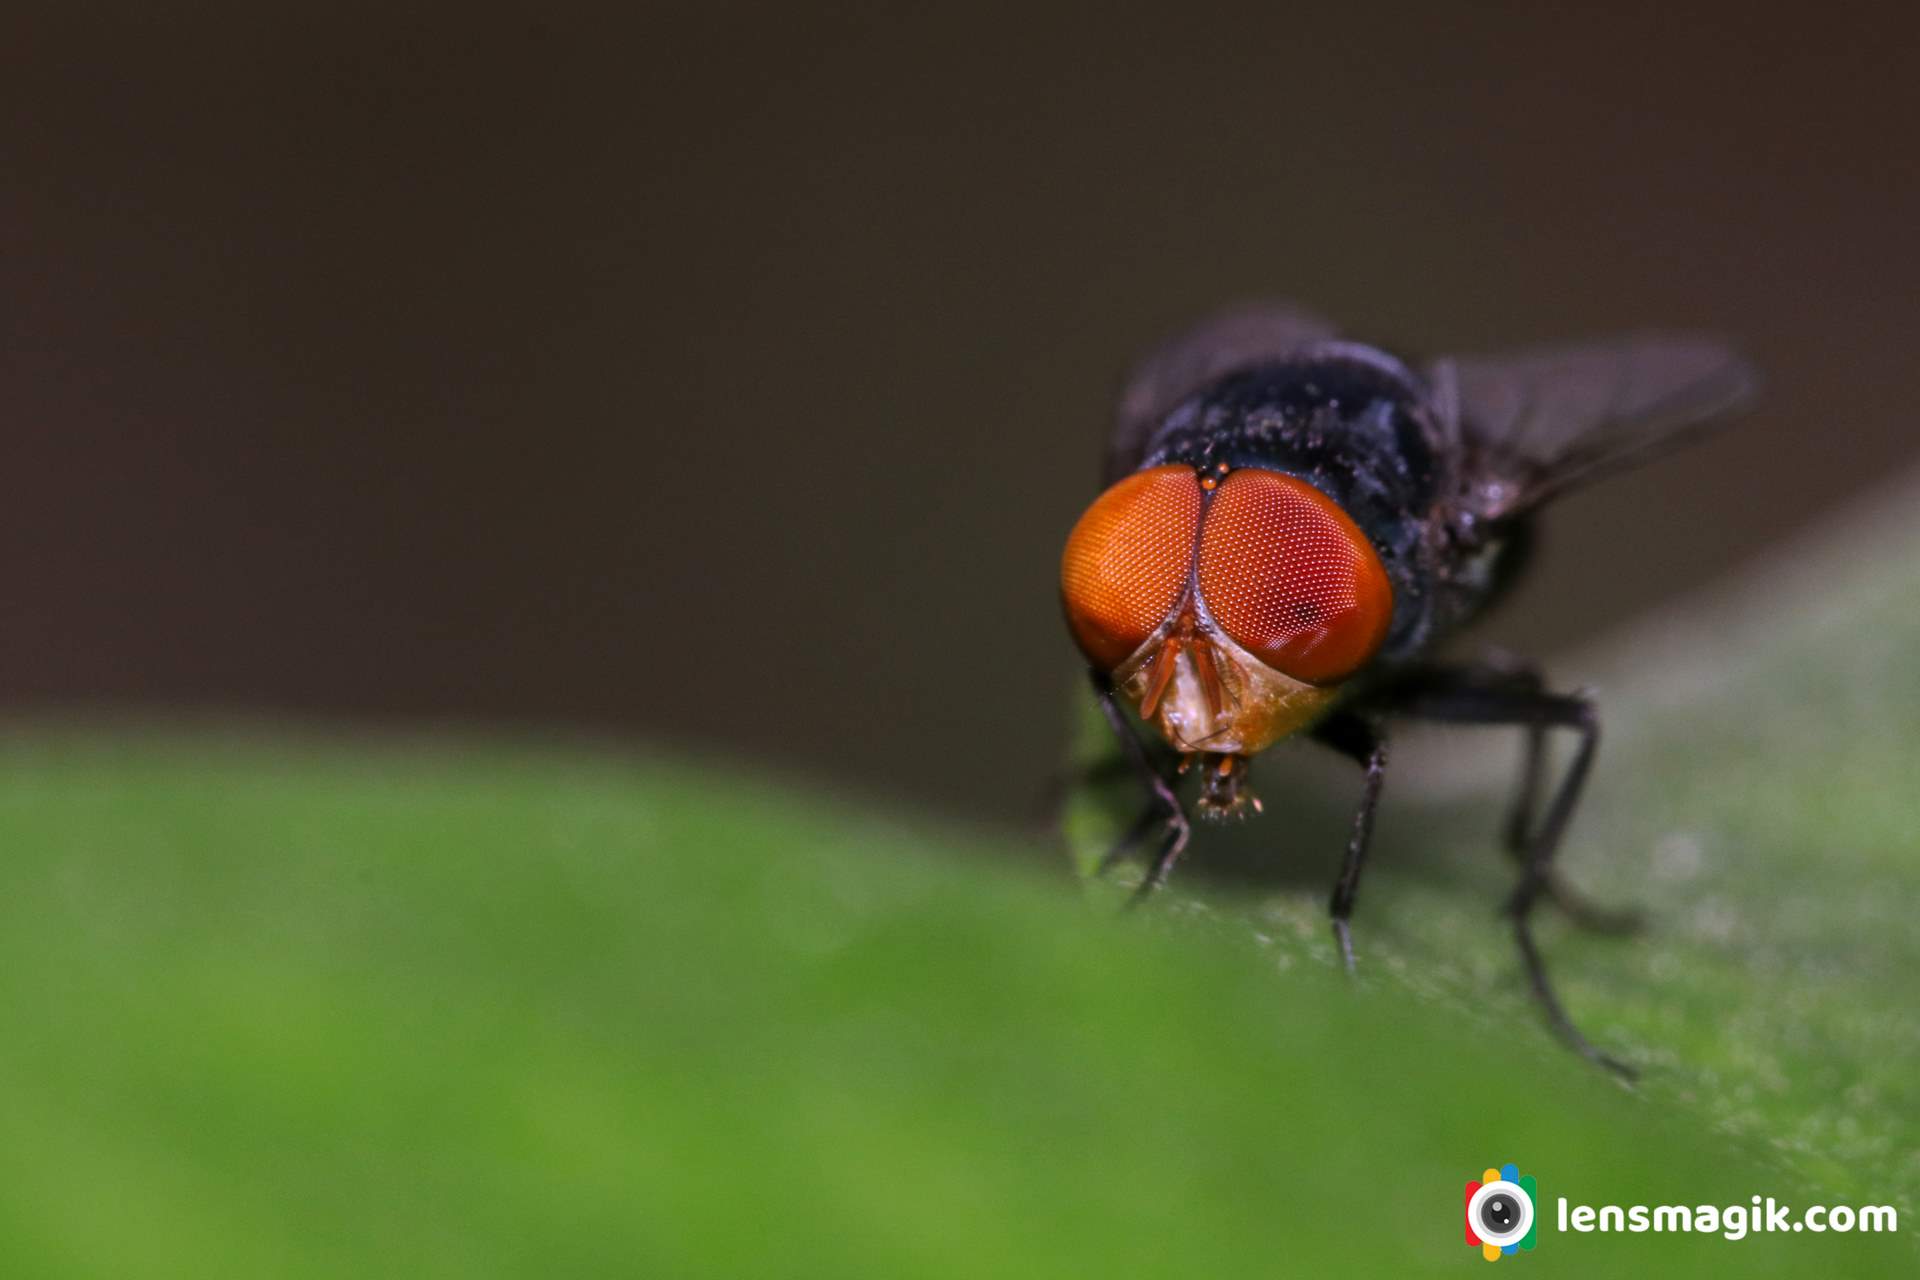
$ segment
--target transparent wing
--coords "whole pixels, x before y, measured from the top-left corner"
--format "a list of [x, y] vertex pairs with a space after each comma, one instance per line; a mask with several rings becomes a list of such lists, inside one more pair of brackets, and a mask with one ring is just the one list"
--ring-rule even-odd
[[1650, 333], [1601, 342], [1439, 362], [1431, 372], [1435, 387], [1447, 387], [1455, 402], [1468, 509], [1484, 519], [1515, 516], [1568, 489], [1643, 462], [1717, 424], [1751, 402], [1758, 387], [1758, 375], [1750, 363], [1726, 343], [1708, 336]]
[[1238, 306], [1215, 314], [1157, 347], [1134, 367], [1122, 388], [1106, 461], [1106, 478], [1109, 483], [1137, 468], [1148, 438], [1168, 412], [1189, 395], [1224, 374], [1261, 360], [1282, 356], [1303, 345], [1335, 336], [1336, 328], [1322, 318], [1289, 302], [1271, 301]]

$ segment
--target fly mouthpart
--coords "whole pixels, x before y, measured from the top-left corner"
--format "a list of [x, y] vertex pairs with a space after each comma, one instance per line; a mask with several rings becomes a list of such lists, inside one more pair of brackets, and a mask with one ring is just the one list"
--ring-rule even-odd
[[1261, 803], [1247, 784], [1247, 775], [1250, 762], [1248, 757], [1237, 753], [1219, 753], [1202, 756], [1204, 771], [1198, 810], [1200, 817], [1215, 820], [1244, 817], [1262, 810]]

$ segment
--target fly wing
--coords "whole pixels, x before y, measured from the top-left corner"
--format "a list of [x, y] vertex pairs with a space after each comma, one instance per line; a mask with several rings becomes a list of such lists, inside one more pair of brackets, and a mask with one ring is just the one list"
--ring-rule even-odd
[[1250, 304], [1219, 312], [1157, 347], [1132, 369], [1121, 391], [1106, 461], [1106, 482], [1110, 483], [1136, 469], [1154, 429], [1177, 404], [1212, 381], [1243, 366], [1285, 355], [1302, 346], [1335, 336], [1336, 328], [1322, 318], [1289, 302], [1270, 301]]
[[1609, 341], [1441, 361], [1430, 371], [1433, 384], [1454, 398], [1459, 437], [1463, 450], [1464, 507], [1480, 518], [1493, 520], [1520, 515], [1568, 489], [1639, 464], [1719, 423], [1750, 402], [1759, 385], [1755, 369], [1729, 345], [1710, 336], [1649, 333]]

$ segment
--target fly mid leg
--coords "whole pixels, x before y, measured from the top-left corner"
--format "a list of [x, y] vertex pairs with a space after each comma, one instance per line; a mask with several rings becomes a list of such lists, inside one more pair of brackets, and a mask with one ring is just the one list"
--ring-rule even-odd
[[1329, 911], [1335, 938], [1346, 972], [1352, 974], [1356, 968], [1350, 925], [1386, 769], [1387, 741], [1383, 724], [1350, 711], [1338, 711], [1321, 722], [1312, 731], [1313, 738], [1359, 764], [1364, 774], [1362, 794], [1355, 810], [1341, 868], [1330, 898]]

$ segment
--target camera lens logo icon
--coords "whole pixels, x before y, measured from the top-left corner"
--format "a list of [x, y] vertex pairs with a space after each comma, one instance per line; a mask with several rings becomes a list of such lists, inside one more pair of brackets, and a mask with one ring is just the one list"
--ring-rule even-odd
[[1515, 1164], [1509, 1163], [1501, 1167], [1485, 1169], [1481, 1179], [1465, 1183], [1465, 1236], [1467, 1245], [1480, 1247], [1487, 1261], [1497, 1261], [1504, 1254], [1512, 1254], [1519, 1250], [1532, 1251], [1536, 1242], [1535, 1219], [1536, 1179], [1532, 1176], [1520, 1176]]

